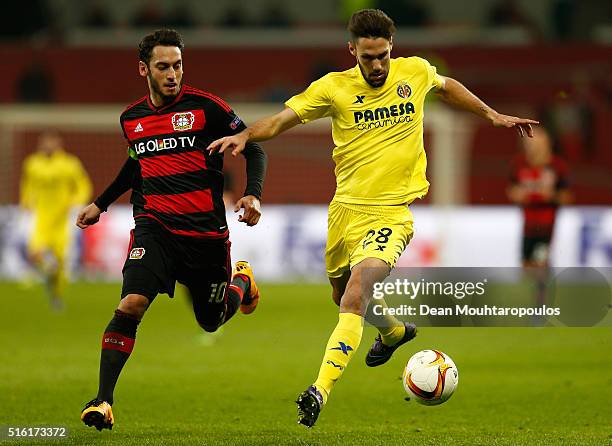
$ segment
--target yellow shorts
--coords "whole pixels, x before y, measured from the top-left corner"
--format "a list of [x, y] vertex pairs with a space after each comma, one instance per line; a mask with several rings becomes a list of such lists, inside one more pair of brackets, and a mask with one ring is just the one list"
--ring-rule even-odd
[[332, 201], [329, 206], [328, 217], [328, 236], [326, 248], [326, 268], [328, 277], [333, 278], [339, 277], [366, 258], [377, 258], [385, 261], [392, 269], [413, 235], [413, 216], [407, 205], [381, 205], [377, 206], [343, 203]]

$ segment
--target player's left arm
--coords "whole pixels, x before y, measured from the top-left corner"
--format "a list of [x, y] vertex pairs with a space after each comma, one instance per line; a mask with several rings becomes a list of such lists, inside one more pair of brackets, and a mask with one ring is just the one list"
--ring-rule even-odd
[[[248, 226], [253, 226], [257, 224], [261, 216], [260, 202], [262, 194], [263, 185], [267, 164], [267, 158], [263, 149], [256, 142], [245, 142], [244, 149], [242, 152], [246, 160], [247, 185], [243, 197], [236, 202], [234, 208], [234, 212], [238, 212], [244, 208], [243, 214], [239, 216], [238, 221], [245, 223]], [[209, 103], [206, 112], [216, 136], [231, 137], [244, 131], [246, 126], [239, 116], [226, 104], [225, 105], [216, 103]]]
[[251, 142], [247, 142], [244, 150], [242, 153], [246, 160], [247, 185], [243, 197], [237, 201], [234, 208], [234, 213], [244, 209], [244, 213], [240, 216], [238, 220], [245, 223], [248, 226], [253, 226], [257, 224], [261, 216], [260, 202], [262, 194], [264, 180], [267, 167], [267, 156], [264, 151], [257, 143]]
[[444, 76], [438, 76], [442, 80], [435, 90], [436, 93], [442, 100], [451, 105], [471, 112], [487, 120], [496, 127], [516, 128], [521, 137], [526, 134], [531, 138], [533, 135], [531, 124], [539, 124], [538, 121], [499, 113], [485, 103], [462, 84], [456, 80], [452, 78]]
[[289, 107], [285, 107], [282, 111], [259, 120], [247, 128], [243, 128], [239, 133], [222, 137], [212, 142], [207, 148], [210, 154], [217, 152], [222, 153], [230, 149], [233, 156], [243, 151], [246, 146], [247, 142], [265, 141], [274, 137], [300, 123], [298, 115]]
[[133, 187], [135, 181], [135, 177], [139, 174], [139, 162], [129, 155], [117, 176], [109, 186], [91, 203], [80, 211], [77, 217], [76, 225], [80, 228], [84, 229], [98, 222], [101, 214], [103, 212], [124, 193]]

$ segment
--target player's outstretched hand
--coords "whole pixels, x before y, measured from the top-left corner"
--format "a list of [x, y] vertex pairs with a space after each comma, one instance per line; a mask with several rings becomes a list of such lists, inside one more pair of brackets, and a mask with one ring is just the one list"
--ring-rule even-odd
[[528, 137], [533, 137], [533, 133], [532, 124], [536, 125], [539, 124], [539, 121], [528, 119], [520, 118], [513, 116], [506, 115], [498, 113], [493, 113], [489, 118], [491, 122], [494, 126], [499, 127], [516, 128], [520, 136], [523, 137], [526, 133]]
[[99, 220], [102, 211], [98, 207], [95, 203], [91, 203], [78, 213], [76, 224], [79, 228], [84, 229], [92, 225], [96, 224]]
[[243, 222], [249, 226], [253, 226], [257, 224], [261, 216], [260, 203], [259, 199], [252, 195], [247, 195], [238, 200], [235, 205], [234, 212], [238, 212], [242, 208], [244, 208], [244, 213], [238, 217], [238, 221]]
[[248, 140], [248, 136], [244, 131], [235, 135], [234, 135], [221, 138], [214, 141], [206, 148], [211, 156], [214, 152], [223, 153], [227, 150], [231, 150], [231, 153], [234, 157], [243, 151]]

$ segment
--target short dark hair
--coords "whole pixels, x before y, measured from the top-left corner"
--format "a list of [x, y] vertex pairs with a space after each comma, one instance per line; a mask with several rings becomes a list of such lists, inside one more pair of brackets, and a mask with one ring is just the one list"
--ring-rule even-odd
[[143, 61], [145, 64], [149, 65], [152, 53], [154, 47], [159, 45], [164, 46], [175, 46], [179, 48], [182, 54], [184, 47], [184, 43], [181, 35], [176, 30], [170, 29], [159, 29], [145, 36], [141, 41], [138, 47], [139, 56], [139, 60]]
[[377, 9], [363, 9], [352, 14], [347, 28], [350, 33], [353, 40], [363, 37], [366, 38], [377, 38], [381, 37], [390, 40], [396, 29], [393, 21], [384, 11]]

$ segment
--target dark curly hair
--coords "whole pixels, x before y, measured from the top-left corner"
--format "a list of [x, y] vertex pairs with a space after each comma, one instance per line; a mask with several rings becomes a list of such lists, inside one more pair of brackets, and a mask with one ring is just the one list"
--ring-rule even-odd
[[181, 35], [176, 30], [170, 29], [159, 29], [150, 34], [146, 35], [141, 41], [138, 47], [139, 59], [144, 62], [148, 67], [154, 47], [159, 45], [164, 46], [177, 46], [182, 52], [184, 48], [184, 43]]
[[390, 40], [396, 29], [393, 20], [384, 12], [378, 9], [364, 9], [356, 12], [351, 16], [347, 29], [350, 33], [353, 40], [354, 41], [361, 37], [366, 38], [377, 38], [381, 37]]

